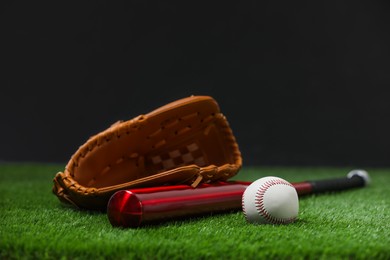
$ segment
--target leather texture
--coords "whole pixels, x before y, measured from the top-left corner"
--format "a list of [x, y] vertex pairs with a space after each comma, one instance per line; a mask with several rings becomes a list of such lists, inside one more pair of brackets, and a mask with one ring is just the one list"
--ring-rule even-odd
[[54, 184], [52, 190], [61, 202], [72, 205], [80, 209], [99, 210], [106, 210], [108, 200], [116, 191], [134, 188], [181, 184], [188, 184], [194, 187], [201, 183], [210, 183], [216, 181], [225, 181], [237, 174], [242, 166], [242, 159], [239, 147], [227, 120], [221, 112], [217, 101], [209, 96], [190, 96], [172, 102], [156, 109], [147, 114], [138, 116], [130, 120], [117, 122], [105, 130], [91, 137], [72, 155], [63, 172], [58, 172], [53, 179]]

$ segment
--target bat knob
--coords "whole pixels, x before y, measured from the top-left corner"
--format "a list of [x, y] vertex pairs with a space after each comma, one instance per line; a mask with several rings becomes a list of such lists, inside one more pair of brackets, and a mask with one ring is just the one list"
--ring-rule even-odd
[[364, 181], [364, 185], [366, 186], [370, 184], [371, 183], [371, 179], [367, 171], [366, 171], [362, 169], [356, 169], [351, 171], [347, 174], [348, 179], [349, 178], [353, 178], [351, 177], [357, 176], [361, 177]]

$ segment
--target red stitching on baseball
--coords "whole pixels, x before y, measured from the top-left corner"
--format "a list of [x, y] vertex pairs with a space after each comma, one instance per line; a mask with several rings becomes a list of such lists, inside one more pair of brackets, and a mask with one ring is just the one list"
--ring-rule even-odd
[[241, 202], [242, 208], [244, 215], [244, 216], [247, 220], [247, 216], [245, 208], [244, 197], [242, 197], [242, 201]]
[[257, 189], [255, 200], [255, 204], [257, 212], [269, 222], [273, 224], [287, 224], [292, 222], [296, 219], [295, 217], [289, 218], [277, 218], [269, 214], [269, 213], [265, 208], [263, 201], [264, 196], [266, 191], [271, 187], [275, 185], [279, 185], [280, 184], [289, 186], [294, 188], [292, 184], [286, 181], [278, 179], [274, 179], [266, 181], [258, 190]]

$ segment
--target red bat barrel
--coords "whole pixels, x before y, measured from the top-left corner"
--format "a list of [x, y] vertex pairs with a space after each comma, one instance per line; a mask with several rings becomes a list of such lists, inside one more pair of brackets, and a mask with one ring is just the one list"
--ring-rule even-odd
[[232, 210], [236, 210], [242, 207], [241, 202], [242, 195], [248, 185], [243, 183], [236, 183], [221, 182], [214, 184], [202, 184], [196, 188], [186, 185], [180, 185], [160, 187], [125, 190], [119, 191], [112, 195], [108, 203], [107, 212], [110, 223], [114, 226], [131, 227], [138, 227], [145, 224], [187, 216], [197, 216], [208, 213], [221, 212]]

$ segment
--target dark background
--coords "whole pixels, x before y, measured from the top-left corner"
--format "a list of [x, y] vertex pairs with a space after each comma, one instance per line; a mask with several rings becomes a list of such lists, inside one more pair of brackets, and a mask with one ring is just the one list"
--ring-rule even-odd
[[390, 166], [389, 152], [390, 144], [389, 104], [390, 64], [390, 4], [386, 1], [153, 1], [137, 1], [12, 1], [1, 1], [0, 86], [0, 161], [67, 162], [71, 156], [88, 137], [106, 128], [117, 120], [125, 120], [150, 111], [171, 101], [191, 95], [209, 95], [214, 97], [227, 117], [242, 151], [244, 165], [317, 165], [366, 167], [371, 166]]

